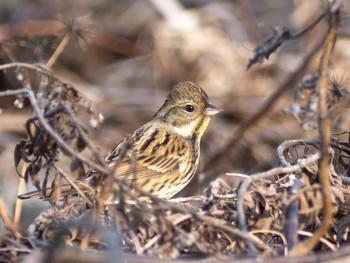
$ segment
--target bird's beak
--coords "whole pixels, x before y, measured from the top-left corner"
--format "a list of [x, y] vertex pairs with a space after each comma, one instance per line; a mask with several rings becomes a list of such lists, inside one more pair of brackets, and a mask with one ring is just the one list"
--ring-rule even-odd
[[204, 115], [208, 116], [212, 116], [217, 114], [223, 111], [223, 109], [218, 108], [210, 103], [208, 103], [204, 111]]

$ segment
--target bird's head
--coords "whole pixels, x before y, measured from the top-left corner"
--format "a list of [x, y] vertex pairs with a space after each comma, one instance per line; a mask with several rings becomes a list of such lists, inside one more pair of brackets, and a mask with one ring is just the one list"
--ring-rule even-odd
[[181, 82], [173, 87], [167, 97], [166, 101], [154, 117], [154, 120], [163, 122], [167, 124], [170, 124], [177, 133], [185, 137], [191, 137], [195, 136], [200, 138], [206, 129], [212, 116], [222, 111], [223, 110], [214, 106], [210, 103], [207, 95], [202, 88], [191, 82]]

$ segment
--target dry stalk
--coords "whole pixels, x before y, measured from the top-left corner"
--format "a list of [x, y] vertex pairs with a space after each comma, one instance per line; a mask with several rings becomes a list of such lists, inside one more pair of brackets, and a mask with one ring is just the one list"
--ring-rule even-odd
[[[316, 153], [305, 159], [300, 159], [297, 164], [291, 166], [283, 167], [279, 167], [271, 169], [265, 172], [258, 173], [245, 177], [247, 180], [252, 179], [252, 181], [257, 180], [261, 180], [274, 176], [281, 174], [285, 174], [297, 172], [299, 171], [303, 168], [319, 160], [320, 156], [320, 153]], [[227, 175], [231, 175], [231, 173], [227, 173]]]
[[[14, 218], [13, 223], [16, 228], [19, 226], [22, 210], [23, 200], [21, 200], [17, 198], [15, 202], [14, 214]], [[24, 178], [20, 177], [19, 176], [18, 181], [19, 179], [18, 184], [17, 196], [23, 193], [23, 192], [25, 188], [25, 183]]]
[[90, 149], [92, 153], [94, 158], [98, 161], [98, 163], [106, 169], [107, 169], [108, 171], [109, 167], [100, 154], [96, 149], [98, 148], [88, 139], [86, 135], [83, 131], [80, 124], [70, 106], [68, 105], [64, 105], [64, 108], [67, 114], [69, 115], [72, 122], [75, 126], [80, 137], [88, 148]]
[[68, 175], [61, 169], [58, 166], [54, 165], [54, 166], [57, 170], [63, 177], [72, 187], [72, 188], [76, 190], [79, 195], [85, 200], [90, 207], [94, 206], [93, 205], [93, 204], [90, 200], [84, 193], [76, 184], [69, 175]]
[[262, 250], [267, 251], [270, 249], [267, 245], [263, 243], [260, 239], [248, 232], [245, 232], [235, 228], [228, 225], [226, 221], [221, 219], [205, 215], [195, 209], [187, 207], [185, 208], [179, 206], [171, 202], [161, 198], [159, 198], [151, 194], [140, 189], [136, 189], [141, 195], [148, 197], [156, 204], [160, 204], [168, 209], [179, 212], [185, 214], [189, 214], [193, 216], [193, 217], [210, 225], [217, 228], [228, 232], [247, 241], [252, 243], [256, 247]]
[[[294, 202], [290, 202], [290, 205], [287, 205], [286, 218], [286, 222], [284, 227], [287, 241], [286, 246], [287, 249], [289, 250], [294, 247], [298, 239], [297, 232], [299, 225], [299, 208], [300, 210], [299, 200], [295, 200]], [[301, 186], [302, 184], [300, 180], [294, 180], [293, 184], [290, 189], [289, 191], [292, 197], [296, 196], [300, 191]]]
[[[246, 224], [246, 220], [244, 208], [243, 203], [244, 205], [244, 197], [247, 190], [252, 182], [258, 180], [262, 180], [275, 175], [286, 173], [291, 173], [299, 171], [310, 164], [315, 162], [321, 157], [318, 153], [313, 155], [306, 159], [299, 160], [297, 164], [292, 166], [275, 168], [265, 172], [254, 174], [245, 179], [241, 184], [238, 189], [237, 204], [237, 209], [238, 217], [237, 219], [239, 228], [243, 232], [249, 232]], [[249, 249], [251, 253], [256, 253], [256, 250], [252, 243], [247, 243]]]
[[286, 238], [284, 234], [278, 231], [269, 229], [263, 229], [259, 230], [254, 230], [250, 232], [253, 234], [262, 234], [260, 233], [269, 234], [273, 234], [278, 236], [282, 239], [284, 246], [284, 255], [288, 255], [287, 239]]
[[68, 33], [66, 33], [63, 37], [57, 48], [56, 48], [54, 52], [46, 64], [46, 67], [51, 68], [63, 51], [64, 49], [67, 45], [70, 39], [70, 34]]
[[18, 231], [16, 227], [9, 217], [7, 212], [6, 211], [1, 195], [0, 197], [0, 216], [7, 230], [8, 230], [13, 233], [17, 233], [17, 231]]
[[290, 252], [290, 255], [304, 255], [308, 253], [319, 243], [320, 239], [328, 230], [332, 222], [333, 208], [332, 204], [329, 174], [329, 162], [330, 156], [329, 149], [331, 142], [331, 133], [332, 121], [328, 113], [327, 103], [328, 81], [328, 71], [330, 58], [336, 39], [339, 23], [339, 9], [340, 1], [336, 1], [334, 5], [331, 15], [330, 27], [326, 39], [319, 67], [318, 73], [320, 77], [318, 81], [319, 95], [319, 115], [320, 113], [319, 123], [320, 145], [321, 159], [319, 165], [319, 181], [322, 186], [323, 206], [323, 218], [322, 223], [313, 236], [306, 240], [297, 244]]
[[219, 150], [211, 156], [211, 158], [206, 162], [204, 170], [212, 169], [219, 160], [223, 156], [238, 143], [241, 139], [244, 133], [251, 127], [259, 122], [275, 104], [281, 96], [293, 87], [295, 83], [297, 83], [314, 56], [322, 46], [324, 42], [324, 37], [322, 37], [308, 53], [304, 57], [300, 65], [294, 72], [289, 75], [286, 79], [270, 97], [262, 107], [251, 117], [246, 121], [239, 126], [237, 131], [234, 136], [226, 144], [224, 148]]
[[[337, 249], [337, 247], [326, 239], [322, 237], [321, 239], [320, 237], [320, 242], [321, 242], [328, 246], [332, 251], [336, 251]], [[306, 231], [300, 230], [298, 230], [297, 233], [299, 235], [310, 237], [314, 236], [312, 235], [314, 234]]]
[[[42, 112], [37, 103], [37, 101], [34, 94], [32, 90], [26, 89], [19, 89], [17, 90], [9, 90], [2, 92], [0, 92], [0, 96], [4, 96], [17, 95], [25, 94], [27, 95], [36, 114], [39, 121], [47, 132], [53, 137], [60, 146], [64, 150], [71, 155], [76, 157], [77, 159], [86, 164], [93, 169], [95, 169], [103, 173], [108, 174], [109, 174], [110, 171], [104, 167], [93, 162], [89, 160], [80, 154], [78, 153], [67, 144], [50, 126], [45, 119]], [[0, 67], [1, 71], [2, 67]], [[32, 68], [36, 69], [36, 67]]]

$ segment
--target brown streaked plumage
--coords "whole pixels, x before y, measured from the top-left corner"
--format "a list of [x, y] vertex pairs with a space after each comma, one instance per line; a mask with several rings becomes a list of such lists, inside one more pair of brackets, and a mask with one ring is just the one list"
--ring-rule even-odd
[[[169, 199], [184, 188], [190, 181], [194, 175], [198, 165], [200, 150], [200, 140], [209, 123], [212, 116], [222, 111], [211, 104], [206, 93], [198, 86], [190, 82], [182, 82], [173, 87], [163, 105], [149, 122], [124, 138], [112, 151], [108, 153], [105, 159], [109, 166], [114, 169], [116, 177], [123, 179], [142, 190], [153, 194], [159, 197]], [[89, 179], [91, 184], [100, 180], [100, 175], [96, 172], [90, 172]], [[28, 198], [26, 195], [21, 198]], [[131, 147], [125, 147], [126, 144]]]

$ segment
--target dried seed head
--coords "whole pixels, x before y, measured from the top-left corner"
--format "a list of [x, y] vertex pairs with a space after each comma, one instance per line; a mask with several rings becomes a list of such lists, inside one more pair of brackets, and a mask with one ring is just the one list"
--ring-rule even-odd
[[19, 95], [14, 102], [14, 106], [19, 109], [22, 109], [24, 105], [24, 97], [20, 95]]
[[103, 122], [104, 118], [102, 114], [100, 113], [98, 113], [96, 117], [95, 115], [93, 119], [92, 117], [89, 122], [90, 126], [94, 128], [98, 128], [101, 123]]
[[81, 47], [85, 47], [86, 39], [91, 35], [88, 29], [91, 23], [90, 18], [87, 14], [86, 16], [80, 16], [76, 18], [65, 19], [63, 22], [63, 27], [61, 31], [62, 35], [66, 35], [70, 38], [69, 39], [74, 41], [78, 41]]
[[20, 72], [18, 72], [16, 76], [18, 81], [23, 81], [24, 77], [22, 73]]

